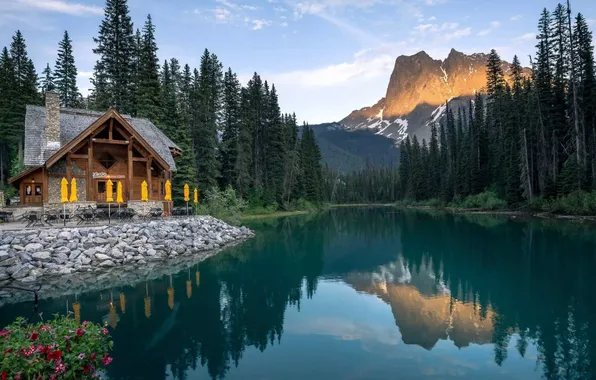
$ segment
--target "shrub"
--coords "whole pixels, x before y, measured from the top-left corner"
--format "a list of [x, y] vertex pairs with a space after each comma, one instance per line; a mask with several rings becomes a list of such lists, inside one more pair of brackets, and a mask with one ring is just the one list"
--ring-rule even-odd
[[487, 190], [483, 192], [478, 194], [468, 196], [459, 203], [453, 205], [457, 207], [468, 208], [478, 208], [484, 210], [491, 210], [502, 209], [506, 207], [508, 203], [504, 200], [499, 198], [498, 197], [495, 191]]
[[206, 211], [210, 215], [222, 219], [237, 223], [242, 213], [247, 206], [247, 202], [242, 199], [237, 197], [235, 192], [230, 186], [221, 192], [217, 187], [214, 187], [205, 192], [204, 201], [202, 210]]
[[93, 378], [96, 372], [113, 361], [108, 352], [113, 345], [107, 329], [99, 325], [86, 321], [81, 325], [71, 318], [56, 315], [55, 319], [33, 325], [27, 324], [24, 318], [19, 318], [0, 332], [0, 353], [4, 353], [0, 360], [0, 379], [80, 379]]
[[533, 210], [564, 214], [592, 214], [596, 213], [596, 191], [589, 192], [581, 191], [575, 191], [567, 195], [550, 199], [540, 197], [534, 198], [528, 206]]

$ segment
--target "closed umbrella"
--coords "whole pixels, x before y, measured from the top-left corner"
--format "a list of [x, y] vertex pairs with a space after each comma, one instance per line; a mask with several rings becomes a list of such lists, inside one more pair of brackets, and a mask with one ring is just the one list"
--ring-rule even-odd
[[194, 192], [193, 201], [195, 205], [195, 216], [197, 213], [198, 197], [198, 189], [196, 188], [195, 187]]
[[111, 180], [108, 180], [106, 184], [106, 202], [108, 202], [108, 215], [109, 225], [111, 222], [111, 203], [114, 201], [113, 196], [113, 184]]
[[148, 186], [146, 181], [143, 181], [141, 187], [141, 200], [147, 202], [148, 200]]
[[187, 217], [188, 215], [188, 203], [190, 199], [190, 195], [189, 186], [190, 185], [186, 184], [184, 186], [184, 193], [183, 191], [184, 196], [184, 200], [186, 203], [187, 213]]
[[64, 226], [66, 226], [66, 204], [69, 200], [68, 199], [68, 182], [66, 178], [63, 178], [61, 182], [61, 201], [63, 204], [63, 214]]
[[[171, 186], [171, 182], [168, 180], [167, 179], [164, 186], [165, 188], [165, 192], [164, 201], [171, 202], [172, 200]], [[170, 211], [171, 213], [171, 209], [170, 207]]]
[[77, 186], [76, 179], [74, 178], [72, 178], [71, 183], [71, 187], [70, 202], [78, 202], [77, 193]]
[[119, 181], [117, 184], [116, 202], [118, 203], [118, 214], [120, 217], [120, 206], [122, 202], [123, 204], [123, 199], [122, 182]]

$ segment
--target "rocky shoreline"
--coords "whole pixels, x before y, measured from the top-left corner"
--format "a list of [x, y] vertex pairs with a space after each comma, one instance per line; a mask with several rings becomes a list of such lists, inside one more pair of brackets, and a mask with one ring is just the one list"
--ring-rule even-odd
[[239, 242], [254, 236], [253, 232], [245, 227], [235, 227], [209, 216], [203, 216], [185, 219], [169, 219], [140, 224], [127, 224], [97, 227], [52, 229], [34, 229], [14, 231], [4, 231], [0, 233], [0, 301], [13, 296], [13, 292], [1, 287], [13, 286], [33, 289], [51, 283], [86, 282], [84, 278], [92, 279], [96, 284], [103, 274], [112, 273], [105, 278], [113, 278], [115, 272], [128, 283], [134, 282], [131, 277], [138, 278], [136, 273], [147, 278], [147, 273], [157, 267], [164, 266], [164, 261], [171, 261], [167, 266], [179, 269], [177, 263], [195, 263], [215, 254], [219, 249]]

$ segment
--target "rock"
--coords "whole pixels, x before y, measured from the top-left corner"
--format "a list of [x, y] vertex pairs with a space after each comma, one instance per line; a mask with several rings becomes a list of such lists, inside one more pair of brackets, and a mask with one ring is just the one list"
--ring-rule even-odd
[[93, 241], [95, 244], [102, 245], [108, 244], [110, 242], [106, 239], [101, 237], [95, 237]]
[[51, 257], [51, 253], [46, 251], [42, 251], [40, 252], [36, 252], [31, 255], [32, 258], [36, 260], [43, 261], [49, 261]]
[[32, 267], [30, 264], [23, 264], [19, 266], [18, 267], [18, 268], [14, 270], [12, 274], [11, 273], [12, 278], [17, 279], [21, 279], [27, 276]]
[[74, 261], [75, 260], [81, 255], [81, 251], [77, 250], [72, 250], [68, 258], [70, 261]]
[[65, 239], [63, 240], [69, 241], [73, 238], [73, 234], [71, 232], [67, 231], [63, 231], [59, 233], [57, 237], [60, 239]]
[[64, 253], [58, 253], [53, 257], [54, 261], [58, 264], [64, 264], [70, 258]]
[[43, 249], [43, 245], [39, 243], [30, 243], [25, 246], [25, 250], [28, 252], [33, 252], [40, 251]]
[[91, 258], [87, 257], [88, 256], [83, 256], [81, 259], [81, 263], [84, 265], [89, 265], [91, 262], [92, 261]]
[[106, 260], [99, 264], [99, 267], [111, 267], [115, 266], [115, 263], [111, 260]]
[[110, 260], [110, 256], [109, 256], [105, 254], [100, 253], [96, 253], [94, 257], [101, 261], [105, 261]]
[[38, 281], [36, 276], [30, 276], [32, 275], [25, 277], [20, 280], [21, 282], [26, 283], [30, 283]]
[[7, 259], [2, 260], [4, 261], [0, 261], [0, 267], [8, 267], [12, 266], [17, 263], [18, 260], [17, 257], [13, 256], [14, 257], [10, 257]]

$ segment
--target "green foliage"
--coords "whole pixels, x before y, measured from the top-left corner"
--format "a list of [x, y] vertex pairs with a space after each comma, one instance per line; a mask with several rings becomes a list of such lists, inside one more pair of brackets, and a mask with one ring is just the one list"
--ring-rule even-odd
[[113, 360], [108, 354], [112, 347], [112, 342], [107, 329], [97, 324], [86, 321], [81, 325], [71, 318], [56, 315], [54, 319], [32, 325], [27, 324], [24, 318], [19, 318], [0, 332], [0, 350], [3, 354], [0, 360], [0, 365], [2, 378], [18, 378], [31, 379], [35, 378], [76, 379], [88, 379], [96, 377], [99, 371]]
[[236, 193], [230, 185], [224, 190], [219, 190], [219, 188], [215, 186], [204, 192], [203, 198], [201, 205], [204, 211], [209, 214], [209, 215], [235, 223], [239, 222], [240, 217], [242, 213], [247, 207], [247, 202], [241, 198], [237, 197]]
[[465, 197], [461, 202], [457, 202], [452, 204], [453, 206], [458, 207], [471, 209], [492, 210], [496, 210], [505, 208], [507, 206], [507, 202], [499, 198], [494, 190], [487, 190], [481, 193]]
[[65, 31], [63, 38], [59, 43], [57, 58], [53, 74], [53, 84], [60, 97], [61, 106], [71, 108], [81, 107], [82, 103], [82, 98], [77, 86], [77, 71], [73, 54], [72, 42], [67, 31]]
[[596, 191], [592, 191], [588, 192], [579, 190], [566, 195], [555, 198], [550, 198], [538, 197], [532, 200], [528, 205], [529, 208], [533, 210], [560, 214], [583, 215], [596, 214]]

